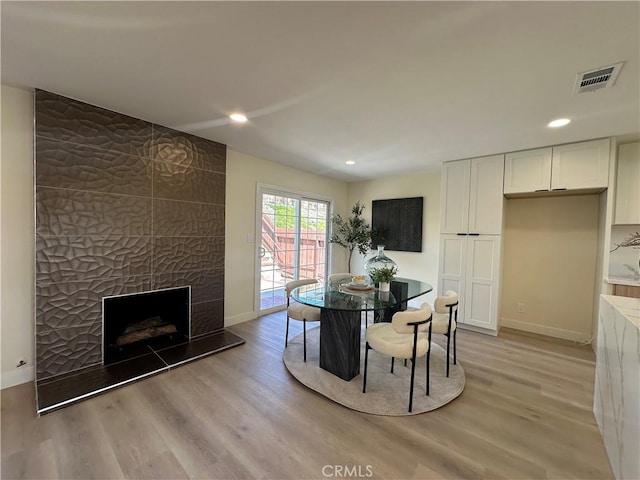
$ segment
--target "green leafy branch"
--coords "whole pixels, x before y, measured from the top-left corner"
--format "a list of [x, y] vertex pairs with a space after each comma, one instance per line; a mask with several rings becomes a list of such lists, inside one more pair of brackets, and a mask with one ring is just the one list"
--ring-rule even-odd
[[348, 260], [348, 267], [350, 273], [351, 271], [351, 263], [353, 252], [357, 249], [360, 254], [364, 255], [369, 251], [371, 243], [371, 235], [370, 226], [362, 216], [364, 206], [359, 201], [351, 208], [351, 216], [345, 219], [339, 214], [333, 214], [332, 218], [333, 232], [328, 242], [337, 244], [347, 249], [349, 253]]

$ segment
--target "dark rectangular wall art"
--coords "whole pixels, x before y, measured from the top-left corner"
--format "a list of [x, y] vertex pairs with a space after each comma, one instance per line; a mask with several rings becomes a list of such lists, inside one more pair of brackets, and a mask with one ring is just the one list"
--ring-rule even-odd
[[423, 197], [376, 200], [372, 201], [372, 229], [374, 233], [374, 243], [385, 244], [385, 250], [416, 252], [422, 252], [423, 201]]
[[35, 96], [36, 292], [36, 379], [41, 380], [102, 363], [102, 297], [186, 286], [191, 286], [191, 337], [222, 330], [224, 326], [224, 287], [226, 146], [221, 144], [38, 89]]

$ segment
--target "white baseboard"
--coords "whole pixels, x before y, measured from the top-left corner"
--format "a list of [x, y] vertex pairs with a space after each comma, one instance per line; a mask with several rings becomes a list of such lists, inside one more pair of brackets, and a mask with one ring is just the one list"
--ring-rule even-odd
[[257, 319], [255, 312], [247, 312], [241, 314], [230, 317], [225, 318], [225, 322], [224, 323], [225, 327], [233, 326], [234, 325], [248, 321]]
[[579, 342], [587, 342], [592, 338], [584, 333], [548, 326], [526, 322], [505, 318], [501, 318], [501, 326], [543, 335]]
[[34, 368], [30, 366], [25, 366], [13, 369], [7, 372], [3, 372], [0, 379], [0, 389], [4, 389], [21, 384], [31, 382], [34, 380]]
[[457, 324], [460, 329], [473, 331], [474, 332], [492, 336], [497, 336], [498, 332], [495, 330], [478, 327], [458, 322], [458, 324]]

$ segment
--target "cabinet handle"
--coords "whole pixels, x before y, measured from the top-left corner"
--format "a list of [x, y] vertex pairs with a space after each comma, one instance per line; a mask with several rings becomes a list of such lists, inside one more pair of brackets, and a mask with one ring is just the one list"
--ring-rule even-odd
[[564, 191], [568, 189], [566, 188], [556, 188], [552, 189], [552, 191]]
[[466, 233], [457, 233], [458, 236], [465, 236], [469, 234]]
[[546, 192], [550, 190], [548, 189], [537, 189], [539, 190], [535, 190], [535, 192]]
[[478, 236], [481, 234], [477, 233], [470, 233], [467, 235], [472, 236]]

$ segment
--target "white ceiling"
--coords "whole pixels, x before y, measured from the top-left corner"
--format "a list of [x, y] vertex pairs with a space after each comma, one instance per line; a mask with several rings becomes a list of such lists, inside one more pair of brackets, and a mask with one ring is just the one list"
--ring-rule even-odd
[[[224, 143], [236, 150], [324, 175], [352, 181], [434, 169], [444, 161], [640, 131], [640, 2], [129, 2], [1, 2], [2, 83], [20, 87], [37, 87]], [[575, 74], [621, 61], [626, 62], [613, 88], [573, 96]], [[242, 126], [228, 123], [227, 115], [235, 111], [245, 111], [251, 120]], [[574, 119], [570, 126], [555, 130], [546, 127], [547, 122], [563, 115]], [[353, 166], [344, 165], [349, 158], [358, 162]]]

